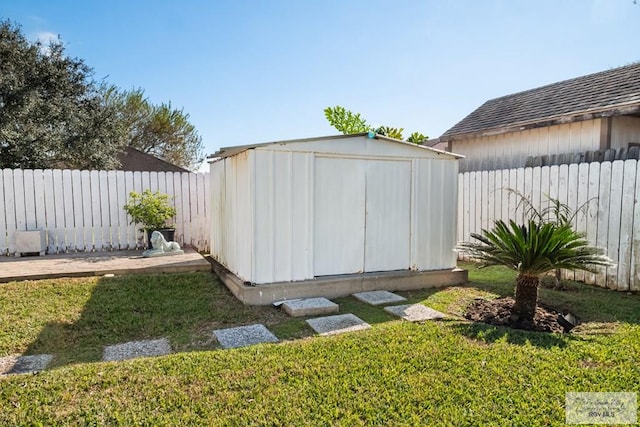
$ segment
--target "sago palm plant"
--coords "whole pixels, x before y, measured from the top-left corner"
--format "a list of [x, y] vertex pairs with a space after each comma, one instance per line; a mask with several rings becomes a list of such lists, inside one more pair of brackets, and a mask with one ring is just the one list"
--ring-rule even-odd
[[520, 225], [513, 221], [508, 224], [501, 220], [496, 221], [492, 230], [483, 230], [481, 234], [472, 233], [471, 237], [479, 242], [463, 242], [458, 246], [459, 250], [466, 253], [472, 258], [481, 261], [483, 266], [503, 265], [517, 272], [513, 312], [521, 322], [529, 322], [533, 321], [537, 304], [539, 279], [542, 274], [558, 269], [583, 270], [593, 272], [596, 266], [610, 266], [614, 265], [601, 248], [590, 246], [583, 234], [576, 232], [568, 223], [538, 222], [530, 218], [527, 223]]

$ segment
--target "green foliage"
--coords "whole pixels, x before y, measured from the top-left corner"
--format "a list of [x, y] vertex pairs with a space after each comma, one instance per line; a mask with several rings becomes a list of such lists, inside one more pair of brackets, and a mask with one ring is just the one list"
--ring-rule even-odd
[[594, 272], [594, 266], [613, 266], [611, 260], [605, 255], [602, 248], [592, 247], [583, 235], [573, 230], [569, 224], [539, 223], [531, 218], [527, 224], [519, 225], [512, 220], [507, 224], [501, 220], [495, 221], [493, 230], [482, 230], [482, 234], [472, 233], [472, 237], [480, 243], [464, 242], [459, 245], [460, 250], [468, 254], [474, 259], [481, 261], [485, 265], [503, 265], [524, 275], [531, 276], [539, 276], [547, 272], [560, 268], [585, 270]]
[[80, 59], [67, 57], [61, 40], [51, 42], [48, 47], [39, 42], [31, 43], [23, 35], [19, 26], [7, 21], [0, 21], [0, 168], [111, 168], [118, 165], [115, 156], [120, 144], [119, 136], [114, 127], [113, 111], [103, 105], [92, 77], [92, 70]]
[[428, 136], [426, 136], [419, 132], [413, 132], [407, 139], [408, 142], [411, 142], [416, 144], [420, 144], [427, 140], [428, 140]]
[[182, 110], [173, 108], [170, 102], [154, 105], [145, 97], [143, 89], [138, 88], [130, 91], [121, 91], [117, 87], [103, 85], [100, 90], [104, 104], [115, 112], [115, 120], [122, 139], [124, 143], [141, 151], [163, 159], [171, 163], [188, 169], [195, 170], [203, 160], [203, 148], [202, 139], [195, 128], [189, 121], [189, 115]]
[[324, 111], [325, 116], [331, 125], [344, 134], [352, 134], [369, 132], [372, 128], [367, 124], [365, 119], [361, 118], [360, 114], [355, 114], [341, 106], [336, 106], [334, 107], [327, 107]]
[[152, 192], [148, 189], [140, 193], [134, 192], [130, 192], [129, 197], [129, 202], [124, 205], [124, 209], [128, 215], [132, 218], [131, 224], [142, 224], [142, 230], [155, 230], [167, 227], [167, 221], [176, 215], [176, 209], [169, 204], [169, 195], [158, 192]]
[[[382, 126], [375, 128], [367, 124], [366, 120], [358, 113], [354, 113], [341, 106], [326, 107], [324, 111], [325, 116], [330, 124], [339, 131], [344, 134], [351, 134], [364, 133], [372, 131], [380, 135], [395, 139], [402, 140], [404, 128], [397, 128], [386, 126]], [[429, 138], [418, 132], [414, 132], [407, 141], [418, 144]]]
[[404, 139], [403, 138], [403, 134], [404, 128], [394, 128], [386, 126], [382, 126], [374, 130], [377, 134], [400, 140]]

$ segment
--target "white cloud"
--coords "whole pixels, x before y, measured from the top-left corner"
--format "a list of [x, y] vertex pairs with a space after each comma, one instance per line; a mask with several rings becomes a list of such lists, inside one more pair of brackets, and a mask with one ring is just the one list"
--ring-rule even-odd
[[59, 37], [58, 34], [50, 32], [44, 31], [36, 34], [34, 38], [42, 44], [41, 50], [43, 53], [48, 55], [50, 52], [49, 46], [52, 41], [58, 41]]

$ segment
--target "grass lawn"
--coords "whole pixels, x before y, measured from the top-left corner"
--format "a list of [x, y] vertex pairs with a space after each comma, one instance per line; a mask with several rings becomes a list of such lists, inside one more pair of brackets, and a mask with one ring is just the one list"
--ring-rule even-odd
[[[640, 296], [573, 284], [568, 292], [541, 289], [541, 301], [558, 308], [570, 310], [583, 322], [572, 334], [556, 335], [519, 331], [469, 323], [458, 317], [472, 298], [512, 295], [514, 274], [498, 267], [481, 270], [466, 264], [470, 271], [470, 285], [399, 294], [452, 315], [448, 321], [414, 324], [395, 319], [378, 307], [364, 305], [351, 298], [336, 299], [342, 313], [351, 312], [373, 325], [373, 329], [332, 337], [315, 337], [302, 319], [292, 319], [270, 307], [244, 307], [212, 276], [206, 273], [109, 278], [71, 279], [0, 284], [0, 355], [54, 353], [53, 368], [36, 374], [0, 377], [0, 425], [105, 424], [138, 425], [251, 425], [563, 425], [566, 391], [640, 391]], [[99, 362], [104, 344], [167, 336], [177, 353], [168, 356], [111, 363]], [[221, 351], [211, 337], [211, 329], [262, 322], [285, 342]]]

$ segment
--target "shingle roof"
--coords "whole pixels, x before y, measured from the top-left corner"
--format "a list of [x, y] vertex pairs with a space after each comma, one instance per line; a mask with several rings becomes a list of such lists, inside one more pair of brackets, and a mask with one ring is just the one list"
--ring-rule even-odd
[[500, 128], [504, 131], [513, 130], [507, 128], [519, 126], [562, 123], [578, 116], [585, 116], [584, 118], [608, 116], [629, 113], [637, 113], [640, 109], [640, 62], [633, 64], [559, 82], [529, 90], [489, 100], [443, 134], [440, 138], [444, 138], [467, 134], [477, 134], [492, 131], [499, 133]]

